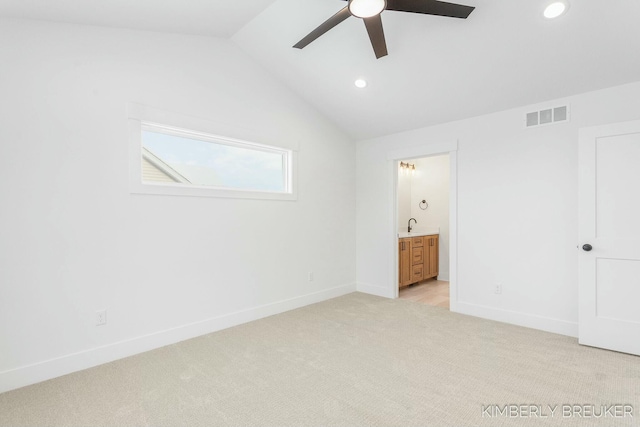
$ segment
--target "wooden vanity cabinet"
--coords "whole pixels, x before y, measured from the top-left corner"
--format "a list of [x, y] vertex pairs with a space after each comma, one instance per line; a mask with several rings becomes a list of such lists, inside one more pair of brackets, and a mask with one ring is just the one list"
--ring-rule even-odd
[[399, 287], [403, 287], [432, 277], [436, 277], [438, 273], [438, 235], [429, 235], [399, 239]]

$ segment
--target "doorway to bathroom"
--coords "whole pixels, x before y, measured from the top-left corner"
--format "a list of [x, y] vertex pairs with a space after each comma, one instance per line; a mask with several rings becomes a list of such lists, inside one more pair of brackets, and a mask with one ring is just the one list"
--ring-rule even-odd
[[398, 298], [410, 300], [450, 310], [450, 234], [451, 162], [449, 153], [397, 161], [397, 196], [398, 278]]

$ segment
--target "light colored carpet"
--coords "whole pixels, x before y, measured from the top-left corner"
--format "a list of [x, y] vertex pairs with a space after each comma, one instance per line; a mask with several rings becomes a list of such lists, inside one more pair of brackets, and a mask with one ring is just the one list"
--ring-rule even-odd
[[[41, 426], [219, 426], [406, 426], [607, 425], [640, 425], [640, 358], [578, 345], [576, 339], [452, 313], [444, 309], [408, 301], [384, 299], [359, 293], [352, 294], [253, 322], [0, 395], [0, 426]], [[558, 408], [553, 417], [511, 418], [507, 416], [483, 417], [482, 406], [515, 404], [551, 406], [575, 403], [585, 405], [633, 404], [633, 418], [564, 418]]]

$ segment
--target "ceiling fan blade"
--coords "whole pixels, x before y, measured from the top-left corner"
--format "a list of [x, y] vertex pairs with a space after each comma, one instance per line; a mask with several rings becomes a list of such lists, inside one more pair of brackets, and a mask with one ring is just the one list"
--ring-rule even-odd
[[301, 49], [305, 47], [312, 42], [343, 21], [352, 15], [349, 13], [348, 6], [342, 9], [311, 32], [292, 47]]
[[475, 8], [470, 6], [444, 2], [435, 0], [387, 0], [386, 10], [400, 11], [449, 17], [466, 19]]
[[388, 53], [380, 14], [379, 14], [372, 17], [363, 19], [372, 45], [377, 59], [386, 56]]

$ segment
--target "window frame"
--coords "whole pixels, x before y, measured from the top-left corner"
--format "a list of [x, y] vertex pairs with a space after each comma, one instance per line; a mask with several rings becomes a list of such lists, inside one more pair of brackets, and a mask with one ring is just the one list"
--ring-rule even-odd
[[[134, 104], [129, 104], [129, 136], [130, 158], [129, 188], [131, 194], [145, 194], [156, 195], [253, 199], [297, 201], [297, 142], [270, 144], [256, 142], [257, 138], [249, 131], [200, 119], [162, 111]], [[283, 154], [285, 191], [281, 192], [197, 185], [180, 183], [142, 181], [142, 134], [143, 130], [215, 143], [267, 152]]]

